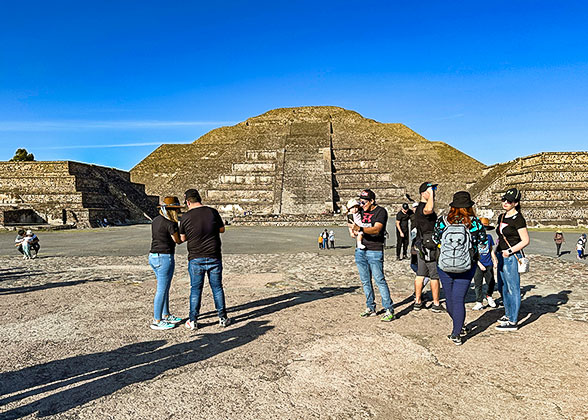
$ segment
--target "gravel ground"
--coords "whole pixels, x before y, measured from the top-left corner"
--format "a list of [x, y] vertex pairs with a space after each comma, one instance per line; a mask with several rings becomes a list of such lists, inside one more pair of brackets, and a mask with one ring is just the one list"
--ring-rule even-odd
[[[224, 235], [224, 280], [230, 316], [236, 321], [225, 330], [218, 326], [209, 288], [205, 288], [201, 328], [193, 333], [182, 326], [165, 332], [149, 330], [155, 280], [145, 258], [149, 243], [148, 226], [39, 234], [43, 246], [39, 259], [23, 261], [11, 246], [14, 234], [0, 234], [0, 345], [0, 419], [49, 417], [67, 419], [232, 419], [369, 418], [470, 419], [474, 417], [520, 419], [588, 419], [588, 397], [585, 391], [588, 375], [588, 266], [583, 262], [555, 258], [530, 249], [532, 271], [522, 277], [521, 329], [514, 334], [494, 331], [494, 321], [503, 314], [501, 310], [472, 311], [473, 289], [468, 295], [467, 322], [473, 329], [462, 347], [453, 346], [445, 337], [452, 326], [448, 315], [411, 311], [412, 275], [407, 261], [394, 261], [394, 249], [388, 249], [385, 269], [399, 317], [391, 323], [357, 317], [365, 304], [354, 263], [350, 239], [341, 240], [338, 249], [320, 252], [307, 238], [318, 234], [317, 228], [232, 228]], [[187, 316], [189, 283], [184, 246], [180, 247], [169, 303], [176, 315]], [[533, 242], [540, 252], [543, 240], [546, 254], [550, 253], [550, 232], [532, 232]], [[337, 238], [345, 238], [343, 228]]]

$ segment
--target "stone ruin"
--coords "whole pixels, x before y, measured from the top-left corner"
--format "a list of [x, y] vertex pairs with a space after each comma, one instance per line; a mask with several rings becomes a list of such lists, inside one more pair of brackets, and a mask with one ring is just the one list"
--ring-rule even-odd
[[401, 204], [407, 201], [405, 193], [418, 200], [418, 187], [424, 180], [443, 182], [438, 199], [442, 207], [449, 202], [454, 191], [465, 189], [476, 182], [486, 166], [445, 143], [429, 141], [402, 124], [383, 124], [363, 117], [355, 112], [336, 107], [321, 106], [280, 109], [273, 110], [230, 127], [217, 128], [190, 144], [169, 144], [161, 146], [131, 170], [131, 180], [145, 184], [148, 193], [161, 196], [182, 194], [186, 189], [194, 187], [200, 190], [204, 202], [219, 209], [224, 216], [242, 222], [259, 222], [277, 220], [293, 223], [316, 220], [327, 221], [344, 208], [345, 203], [362, 189], [368, 187], [376, 191], [378, 204], [385, 206], [391, 214], [395, 214]]
[[516, 159], [508, 162], [490, 166], [484, 169], [483, 175], [470, 191], [481, 213], [491, 218], [502, 212], [501, 195], [510, 187], [517, 187], [522, 193], [522, 213], [531, 226], [588, 226], [588, 152], [546, 152]]
[[0, 162], [0, 226], [5, 227], [29, 225], [47, 225], [67, 227], [96, 227], [104, 218], [113, 223], [148, 223], [156, 214], [157, 197], [146, 195], [144, 185], [131, 182], [129, 173], [115, 169], [67, 161], [55, 162]]
[[557, 152], [541, 153], [488, 167], [445, 143], [429, 141], [402, 124], [385, 124], [364, 118], [355, 112], [336, 107], [322, 106], [276, 109], [233, 126], [215, 129], [190, 144], [167, 144], [158, 148], [129, 172], [73, 162], [0, 162], [0, 226], [39, 224], [86, 227], [94, 226], [104, 218], [125, 223], [149, 221], [155, 214], [158, 196], [174, 195], [181, 196], [187, 188], [199, 188], [205, 203], [217, 208], [225, 218], [241, 224], [308, 224], [345, 223], [339, 213], [346, 210], [345, 203], [363, 188], [371, 188], [377, 193], [377, 202], [394, 215], [408, 194], [418, 200], [418, 186], [426, 180], [440, 183], [437, 209], [445, 209], [455, 191], [468, 189], [477, 203], [478, 214], [494, 218], [501, 208], [500, 196], [508, 187], [515, 186], [523, 192], [523, 211], [530, 225], [543, 226], [580, 226], [588, 224], [588, 152]]

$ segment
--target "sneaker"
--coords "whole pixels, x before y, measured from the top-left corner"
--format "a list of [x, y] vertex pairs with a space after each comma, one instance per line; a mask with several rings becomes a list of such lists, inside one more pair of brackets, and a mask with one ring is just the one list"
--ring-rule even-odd
[[150, 326], [151, 329], [158, 330], [165, 330], [174, 328], [174, 324], [169, 323], [164, 320], [160, 320], [159, 322], [153, 321]]
[[447, 336], [448, 340], [452, 341], [456, 346], [459, 346], [463, 344], [461, 336], [455, 336], [451, 334]]
[[496, 326], [495, 329], [499, 331], [516, 331], [519, 329], [518, 328], [517, 324], [509, 321], [507, 321]]
[[231, 319], [227, 317], [220, 317], [219, 320], [219, 326], [223, 327], [227, 327], [231, 323]]
[[366, 309], [364, 312], [360, 313], [360, 317], [369, 317], [374, 316], [376, 315], [376, 311], [369, 308], [366, 308]]
[[188, 328], [190, 330], [196, 330], [198, 329], [198, 325], [197, 325], [196, 321], [193, 321], [187, 320], [185, 324], [186, 328]]
[[466, 326], [463, 326], [460, 332], [460, 337], [465, 337], [471, 330], [471, 328], [470, 328]]
[[394, 320], [395, 318], [394, 312], [388, 309], [389, 310], [386, 310], [384, 315], [381, 319], [381, 321], [386, 322], [390, 322]]
[[402, 258], [398, 256], [396, 257], [396, 261], [400, 261]]
[[496, 321], [498, 323], [504, 323], [509, 321], [508, 317], [505, 315], [503, 316]]
[[472, 310], [477, 311], [481, 310], [485, 307], [484, 306], [481, 302], [477, 302], [472, 308]]
[[496, 308], [497, 306], [496, 302], [494, 300], [491, 296], [487, 296], [486, 298], [488, 305], [492, 308]]
[[163, 321], [164, 320], [169, 323], [173, 324], [177, 324], [181, 322], [182, 320], [182, 318], [177, 317], [173, 315], [169, 314], [169, 315], [163, 317]]
[[413, 305], [413, 310], [418, 311], [420, 311], [424, 306], [423, 302], [415, 302]]
[[440, 313], [445, 311], [445, 309], [441, 304], [437, 305], [433, 304], [431, 307], [431, 311], [435, 313]]

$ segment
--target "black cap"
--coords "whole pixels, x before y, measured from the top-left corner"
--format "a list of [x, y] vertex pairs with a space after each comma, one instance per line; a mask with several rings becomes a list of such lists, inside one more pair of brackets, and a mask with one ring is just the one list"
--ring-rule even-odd
[[423, 193], [424, 192], [430, 187], [434, 189], [434, 188], [438, 186], [438, 184], [434, 184], [430, 182], [425, 182], [421, 184], [419, 188], [419, 193]]
[[407, 210], [409, 209], [409, 205], [407, 203], [403, 203], [402, 205], [402, 209]]
[[185, 191], [184, 196], [185, 200], [189, 200], [191, 202], [195, 202], [200, 203], [201, 201], [201, 197], [197, 189], [187, 189], [189, 190]]
[[470, 193], [466, 191], [458, 191], [460, 192], [456, 192], [453, 196], [453, 200], [450, 204], [451, 207], [458, 208], [467, 208], [472, 207], [475, 203], [471, 198]]
[[506, 192], [502, 197], [503, 200], [507, 200], [511, 202], [520, 202], [521, 197], [521, 193], [519, 192], [517, 188], [511, 188], [506, 191]]
[[361, 199], [368, 200], [375, 200], [376, 198], [376, 196], [374, 192], [370, 189], [365, 189], [359, 194], [359, 198]]

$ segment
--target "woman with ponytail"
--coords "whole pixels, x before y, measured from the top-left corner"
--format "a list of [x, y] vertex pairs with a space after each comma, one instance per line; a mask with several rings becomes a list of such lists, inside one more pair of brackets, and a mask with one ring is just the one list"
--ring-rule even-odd
[[169, 291], [174, 271], [175, 263], [175, 250], [176, 244], [182, 243], [179, 233], [178, 222], [178, 217], [179, 211], [182, 207], [177, 197], [168, 196], [163, 199], [163, 204], [159, 205], [159, 215], [154, 218], [152, 222], [152, 241], [149, 256], [149, 263], [156, 276], [157, 283], [156, 292], [154, 300], [154, 312], [153, 321], [150, 326], [153, 330], [163, 330], [172, 328], [182, 320], [182, 319], [171, 314], [169, 310]]

